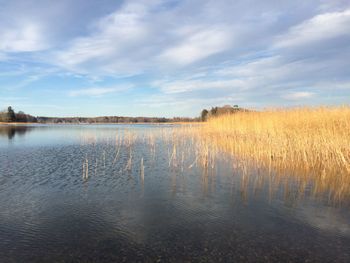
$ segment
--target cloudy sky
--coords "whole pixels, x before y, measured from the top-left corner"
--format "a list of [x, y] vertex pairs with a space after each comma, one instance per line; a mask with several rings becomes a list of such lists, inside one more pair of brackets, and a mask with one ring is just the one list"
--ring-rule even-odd
[[350, 100], [350, 0], [292, 0], [288, 1], [268, 0], [182, 0], [130, 0], [126, 1], [106, 0], [0, 0], [0, 109], [11, 105], [17, 110], [22, 110], [34, 115], [57, 116], [90, 116], [109, 115], [148, 116], [197, 116], [202, 109], [218, 105], [233, 104], [258, 109], [269, 107], [313, 105], [335, 105], [348, 104]]

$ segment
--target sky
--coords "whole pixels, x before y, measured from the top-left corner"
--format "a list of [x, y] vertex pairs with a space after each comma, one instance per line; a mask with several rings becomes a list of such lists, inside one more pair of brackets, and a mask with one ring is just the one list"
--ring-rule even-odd
[[350, 105], [350, 0], [263, 0], [182, 0], [129, 0], [125, 1], [105, 0], [0, 0], [0, 110], [10, 105], [17, 111], [21, 110], [36, 116], [103, 116], [107, 115], [172, 117], [177, 116], [198, 116], [203, 108], [227, 105], [237, 105], [247, 108], [259, 109], [277, 107]]

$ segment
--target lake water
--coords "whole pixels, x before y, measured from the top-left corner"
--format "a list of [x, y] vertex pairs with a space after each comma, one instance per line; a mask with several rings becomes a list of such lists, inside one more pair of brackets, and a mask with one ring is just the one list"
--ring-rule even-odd
[[174, 126], [160, 125], [69, 125], [55, 126], [38, 125], [34, 126], [0, 126], [0, 262], [312, 262], [350, 262], [350, 212], [349, 199], [339, 203], [333, 203], [310, 194], [299, 195], [299, 189], [290, 184], [288, 192], [277, 189], [272, 193], [270, 184], [258, 181], [254, 175], [248, 180], [233, 167], [232, 160], [223, 155], [215, 160], [215, 167], [202, 167], [195, 162], [195, 154], [190, 143], [185, 149], [175, 149], [164, 134], [170, 133]]

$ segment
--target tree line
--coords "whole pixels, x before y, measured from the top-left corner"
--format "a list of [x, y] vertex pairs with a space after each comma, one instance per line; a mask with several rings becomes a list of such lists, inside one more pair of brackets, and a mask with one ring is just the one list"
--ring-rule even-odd
[[241, 108], [237, 105], [232, 105], [234, 106], [228, 105], [226, 105], [222, 107], [213, 107], [209, 110], [205, 109], [202, 110], [200, 118], [202, 122], [208, 120], [208, 118], [213, 117], [219, 116], [224, 114], [228, 114], [235, 113], [242, 111], [248, 111], [248, 110]]
[[42, 124], [48, 123], [57, 124], [61, 123], [74, 124], [81, 124], [85, 123], [89, 124], [110, 123], [158, 123], [181, 122], [190, 122], [205, 121], [209, 118], [225, 114], [234, 113], [241, 111], [248, 111], [245, 109], [241, 108], [237, 105], [226, 105], [222, 107], [213, 107], [209, 110], [203, 109], [199, 118], [173, 117], [175, 118], [155, 117], [135, 117], [113, 116], [91, 117], [35, 117], [20, 111], [16, 113], [10, 105], [6, 110], [0, 111], [0, 122], [21, 122], [44, 123]]
[[28, 114], [26, 114], [22, 111], [20, 111], [16, 113], [12, 107], [10, 105], [6, 110], [0, 111], [0, 122], [37, 122], [37, 118]]
[[199, 118], [173, 117], [175, 118], [155, 117], [135, 117], [113, 116], [91, 117], [35, 117], [20, 111], [17, 114], [10, 105], [7, 109], [0, 112], [0, 122], [25, 122], [57, 124], [81, 124], [88, 123], [86, 124], [113, 123], [158, 123], [181, 122], [192, 122], [199, 121]]
[[37, 117], [38, 123], [48, 123], [57, 124], [61, 123], [74, 124], [85, 124], [83, 123], [91, 124], [114, 123], [161, 123], [184, 122], [191, 122], [198, 121], [200, 118], [189, 118], [177, 117], [173, 118], [157, 117], [134, 117], [112, 116], [103, 116], [101, 117], [68, 117], [64, 118], [58, 117]]

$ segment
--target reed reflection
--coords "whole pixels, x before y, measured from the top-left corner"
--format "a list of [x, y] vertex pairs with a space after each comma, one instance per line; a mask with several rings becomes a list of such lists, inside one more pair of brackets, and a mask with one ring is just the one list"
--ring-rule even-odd
[[103, 148], [99, 147], [95, 139], [82, 140], [83, 144], [88, 144], [94, 148], [92, 155], [91, 149], [85, 148], [91, 153], [84, 155], [82, 170], [84, 182], [88, 179], [89, 174], [96, 174], [96, 171], [104, 171], [105, 175], [111, 167], [119, 167], [118, 175], [122, 176], [127, 174], [130, 178], [135, 177], [143, 189], [147, 178], [147, 164], [153, 163], [157, 160], [156, 165], [169, 167], [171, 193], [185, 190], [186, 177], [190, 174], [202, 174], [199, 185], [204, 195], [215, 194], [218, 179], [226, 178], [232, 192], [236, 191], [245, 203], [250, 198], [262, 193], [270, 200], [283, 197], [287, 204], [293, 204], [305, 198], [317, 198], [330, 204], [338, 204], [349, 201], [350, 187], [350, 179], [344, 174], [334, 174], [328, 171], [301, 166], [296, 163], [289, 163], [287, 166], [285, 161], [271, 158], [267, 160], [250, 158], [239, 158], [234, 155], [215, 138], [205, 139], [187, 134], [176, 129], [159, 129], [143, 133], [136, 133], [129, 131], [125, 131], [116, 135], [114, 140], [107, 140], [103, 142]]

